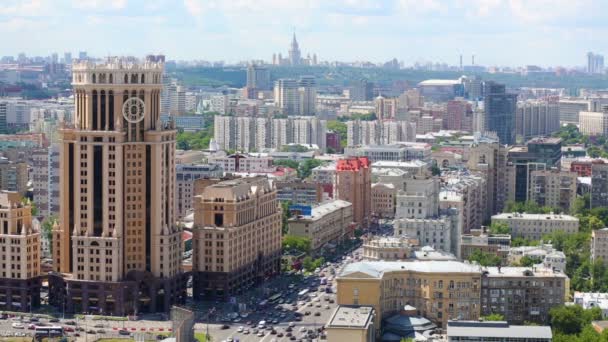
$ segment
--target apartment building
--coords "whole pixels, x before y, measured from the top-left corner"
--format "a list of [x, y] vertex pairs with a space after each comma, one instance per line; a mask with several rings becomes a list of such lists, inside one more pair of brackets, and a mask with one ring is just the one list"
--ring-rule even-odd
[[294, 180], [284, 181], [276, 181], [275, 184], [277, 188], [277, 197], [280, 202], [289, 202], [297, 204], [315, 205], [323, 201], [323, 189], [321, 185], [315, 182], [303, 181], [299, 179]]
[[40, 305], [40, 288], [42, 284], [40, 269], [40, 249], [41, 241], [39, 225], [34, 224], [31, 213], [31, 206], [23, 203], [20, 194], [16, 192], [0, 191], [0, 230], [1, 261], [0, 266], [0, 308], [4, 310], [29, 312]]
[[52, 215], [58, 216], [59, 212], [60, 201], [59, 186], [60, 182], [59, 179], [60, 175], [59, 164], [59, 144], [53, 144], [47, 148], [34, 151], [31, 155], [32, 161], [32, 174], [33, 200], [38, 209], [38, 217], [42, 218], [46, 218]]
[[608, 228], [604, 228], [592, 231], [591, 248], [591, 257], [593, 261], [597, 261], [601, 260], [605, 263], [608, 263]]
[[399, 142], [415, 141], [416, 129], [415, 124], [405, 121], [384, 121], [380, 120], [370, 121], [353, 120], [346, 122], [347, 128], [347, 146], [355, 146], [376, 145], [393, 144]]
[[524, 324], [524, 322], [532, 322], [543, 325], [549, 323], [549, 312], [551, 308], [565, 304], [569, 291], [569, 278], [563, 273], [544, 268], [508, 267], [487, 267], [482, 271], [481, 290], [481, 315], [489, 315], [494, 313], [503, 315], [505, 320], [513, 324]]
[[268, 156], [260, 156], [252, 154], [245, 154], [238, 153], [226, 156], [217, 155], [219, 156], [211, 156], [207, 159], [209, 164], [219, 165], [226, 173], [243, 172], [269, 172], [274, 170], [273, 162], [273, 158]]
[[453, 221], [453, 217], [444, 216], [434, 218], [418, 218], [396, 219], [394, 222], [394, 233], [397, 237], [402, 236], [417, 239], [422, 246], [430, 246], [435, 249], [447, 252], [451, 252], [457, 247], [452, 241], [458, 228]]
[[569, 212], [575, 202], [577, 194], [577, 173], [569, 171], [561, 171], [554, 168], [549, 170], [542, 170], [532, 171], [530, 176], [529, 199], [535, 202], [540, 206], [547, 206], [553, 208], [558, 208], [565, 212]]
[[28, 175], [28, 165], [24, 162], [14, 162], [0, 156], [0, 190], [4, 190], [17, 192], [23, 197], [27, 191]]
[[441, 209], [454, 208], [458, 209], [462, 217], [462, 221], [461, 225], [465, 234], [474, 229], [479, 229], [485, 219], [484, 215], [487, 210], [488, 204], [486, 178], [484, 174], [480, 172], [447, 171], [442, 173], [441, 180], [441, 191], [439, 194], [439, 206]]
[[539, 240], [544, 236], [559, 231], [569, 234], [577, 233], [579, 229], [579, 219], [573, 216], [557, 214], [538, 214], [516, 213], [502, 213], [497, 215], [492, 216], [492, 223], [503, 223], [510, 227], [511, 237], [520, 237], [532, 240]]
[[276, 197], [276, 188], [264, 177], [252, 177], [222, 181], [206, 186], [195, 199], [194, 207], [193, 246], [193, 291], [195, 298], [214, 297], [226, 299], [243, 288], [277, 274], [280, 270], [281, 244], [281, 209]]
[[371, 188], [371, 211], [373, 216], [380, 218], [394, 218], [395, 214], [396, 190], [394, 184], [374, 183]]
[[510, 251], [511, 237], [509, 234], [489, 234], [483, 233], [479, 230], [472, 230], [470, 234], [464, 234], [461, 236], [460, 253], [460, 258], [463, 260], [468, 260], [471, 255], [478, 251], [484, 253], [492, 254], [500, 257], [502, 261], [502, 265], [507, 265]]
[[372, 306], [376, 313], [375, 324], [378, 328], [384, 318], [398, 312], [406, 305], [417, 307], [417, 314], [427, 318], [441, 327], [445, 327], [449, 319], [456, 318], [467, 320], [475, 320], [479, 318], [480, 312], [481, 272], [479, 266], [453, 261], [364, 261], [349, 264], [340, 272], [336, 279], [337, 283], [337, 303], [341, 305], [357, 305]]
[[329, 244], [339, 244], [345, 239], [354, 235], [355, 223], [354, 225], [353, 206], [351, 203], [338, 199], [321, 204], [311, 208], [310, 215], [305, 214], [292, 216], [288, 221], [288, 235], [292, 235], [301, 237], [305, 237], [311, 240], [311, 250], [317, 251]]
[[195, 180], [203, 178], [221, 178], [223, 175], [223, 170], [219, 165], [207, 164], [176, 164], [176, 190], [175, 194], [176, 214], [178, 220], [184, 218], [192, 209], [192, 205], [195, 194], [194, 189]]
[[364, 228], [368, 225], [371, 218], [371, 166], [368, 158], [362, 157], [356, 158], [348, 158], [338, 160], [336, 166], [336, 188], [337, 198], [349, 202], [353, 204], [353, 220], [360, 226]]

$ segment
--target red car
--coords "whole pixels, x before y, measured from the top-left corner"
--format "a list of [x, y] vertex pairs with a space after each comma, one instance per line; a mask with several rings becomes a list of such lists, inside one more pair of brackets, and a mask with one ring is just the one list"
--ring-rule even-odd
[[64, 326], [64, 331], [67, 332], [73, 332], [75, 331], [73, 327], [68, 326]]

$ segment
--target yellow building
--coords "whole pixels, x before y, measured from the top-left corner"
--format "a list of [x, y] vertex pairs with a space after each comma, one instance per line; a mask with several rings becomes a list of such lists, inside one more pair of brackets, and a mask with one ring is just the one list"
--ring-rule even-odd
[[327, 339], [328, 342], [341, 342], [345, 341], [352, 342], [368, 342], [375, 341], [376, 329], [374, 322], [375, 312], [372, 306], [339, 306], [332, 315], [326, 327]]
[[439, 326], [445, 327], [449, 319], [475, 320], [479, 318], [480, 310], [481, 268], [475, 265], [454, 261], [431, 261], [393, 262], [371, 261], [352, 263], [344, 268], [337, 278], [337, 302], [341, 305], [368, 305], [373, 307], [376, 313], [375, 320], [376, 327], [380, 327], [380, 323], [384, 317], [396, 313], [407, 304], [417, 308], [417, 314], [428, 318]]

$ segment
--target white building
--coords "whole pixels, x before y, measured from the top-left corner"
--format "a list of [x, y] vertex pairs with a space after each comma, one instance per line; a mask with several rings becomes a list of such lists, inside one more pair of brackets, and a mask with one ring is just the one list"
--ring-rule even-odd
[[608, 135], [608, 112], [597, 112], [581, 111], [579, 114], [579, 128], [581, 133], [592, 136], [604, 136]]
[[579, 228], [579, 219], [573, 216], [557, 214], [538, 214], [516, 213], [502, 213], [491, 217], [492, 223], [505, 223], [510, 229], [512, 237], [520, 237], [532, 240], [539, 240], [544, 236], [557, 231], [561, 231], [567, 234], [573, 234], [578, 232]]
[[451, 252], [453, 247], [451, 242], [452, 238], [452, 221], [448, 216], [443, 216], [438, 218], [422, 218], [398, 219], [394, 220], [394, 232], [396, 237], [405, 236], [417, 239], [420, 245], [430, 246], [437, 250], [441, 250], [447, 252]]
[[366, 121], [356, 120], [347, 122], [347, 146], [383, 145], [388, 144], [392, 144], [400, 142], [411, 142], [415, 141], [415, 137], [416, 129], [414, 124], [406, 121]]
[[602, 315], [604, 319], [608, 318], [608, 293], [598, 293], [578, 292], [577, 290], [574, 294], [573, 302], [577, 305], [581, 306], [585, 309], [590, 309], [595, 307], [599, 307], [602, 311]]

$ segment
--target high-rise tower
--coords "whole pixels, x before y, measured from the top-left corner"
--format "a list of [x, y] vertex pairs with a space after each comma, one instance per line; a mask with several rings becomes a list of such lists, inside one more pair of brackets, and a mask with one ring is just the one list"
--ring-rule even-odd
[[289, 51], [289, 60], [291, 65], [299, 65], [301, 61], [301, 54], [298, 43], [296, 38], [295, 31], [294, 33], [291, 45]]
[[160, 115], [163, 63], [157, 59], [151, 58], [141, 61], [131, 58], [109, 58], [105, 62], [97, 64], [88, 60], [73, 64], [73, 83], [76, 109], [72, 127], [61, 129], [60, 169], [62, 173], [60, 180], [61, 207], [59, 224], [53, 232], [54, 275], [50, 278], [52, 298], [69, 312], [98, 312], [121, 315], [143, 312], [167, 311], [172, 303], [183, 301], [185, 297], [181, 268], [181, 230], [176, 226], [174, 215], [175, 171], [174, 159], [176, 132], [172, 124], [162, 125]]

